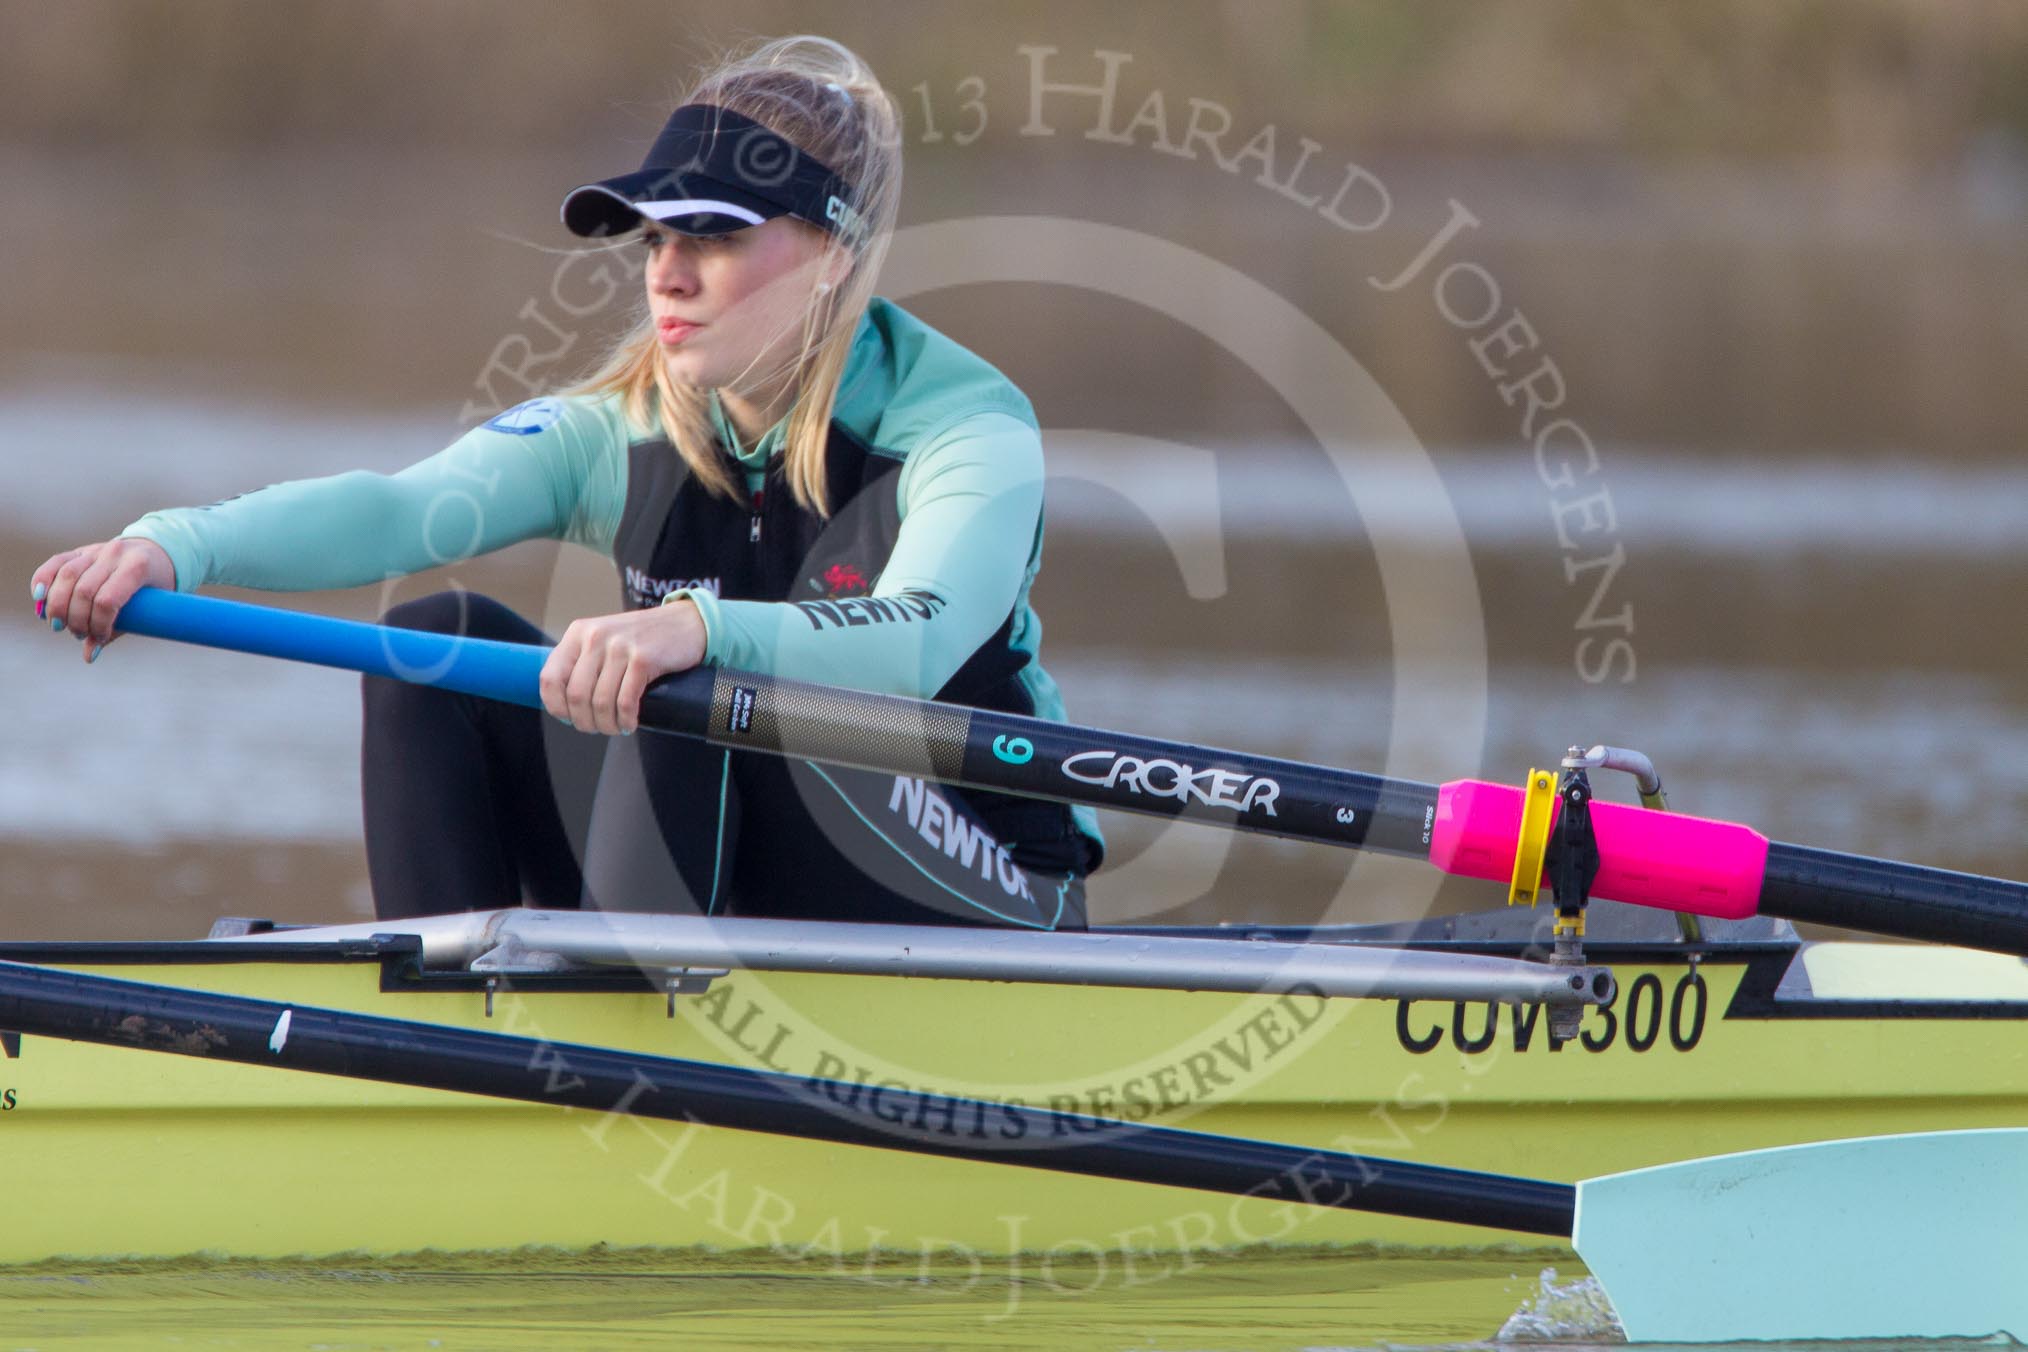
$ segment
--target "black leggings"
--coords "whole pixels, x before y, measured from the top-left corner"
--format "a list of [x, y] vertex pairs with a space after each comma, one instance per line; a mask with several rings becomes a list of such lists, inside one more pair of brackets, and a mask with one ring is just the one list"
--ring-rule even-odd
[[[384, 919], [516, 905], [893, 922], [1083, 928], [1088, 846], [1063, 806], [714, 746], [654, 732], [618, 739], [578, 733], [537, 710], [369, 676], [363, 682], [364, 837], [377, 915]], [[549, 644], [540, 630], [498, 603], [470, 593], [444, 593], [394, 607], [384, 618], [391, 625], [521, 643]]]

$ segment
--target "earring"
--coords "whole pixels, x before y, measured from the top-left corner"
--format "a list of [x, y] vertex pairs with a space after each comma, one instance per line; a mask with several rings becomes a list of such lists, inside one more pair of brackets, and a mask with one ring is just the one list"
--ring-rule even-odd
[[816, 286], [816, 290], [818, 294], [826, 294], [831, 290], [832, 284], [828, 282], [819, 282]]

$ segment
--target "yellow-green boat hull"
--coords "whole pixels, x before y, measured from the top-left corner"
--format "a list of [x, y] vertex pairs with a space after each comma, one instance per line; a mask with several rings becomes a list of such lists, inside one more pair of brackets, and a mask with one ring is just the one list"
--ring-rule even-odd
[[[1865, 944], [1805, 948], [1814, 996], [1784, 1000], [1773, 987], [1791, 956], [1765, 948], [1708, 955], [1697, 967], [1657, 947], [1614, 962], [1621, 990], [1612, 1008], [1587, 1014], [1582, 1038], [1552, 1050], [1545, 1016], [1504, 1007], [1120, 990], [916, 979], [737, 973], [672, 1004], [650, 989], [483, 989], [475, 980], [402, 982], [382, 960], [64, 961], [77, 970], [550, 1040], [757, 1066], [846, 1085], [901, 1119], [924, 1111], [923, 1091], [982, 1097], [1459, 1167], [1568, 1180], [1710, 1154], [1838, 1137], [2028, 1123], [2028, 975], [2015, 960], [1962, 953], [1910, 983], [1896, 981], [1935, 952]], [[959, 1253], [961, 1260], [1105, 1266], [1115, 1280], [1164, 1270], [1200, 1251], [1258, 1244], [1539, 1245], [1539, 1237], [728, 1130], [634, 1116], [623, 1102], [604, 1114], [29, 1036], [0, 1065], [0, 1123], [13, 1219], [0, 1230], [0, 1262], [206, 1252], [240, 1256], [606, 1246], [768, 1247], [831, 1265], [868, 1253]], [[984, 1134], [1006, 1129], [990, 1113], [947, 1129]]]

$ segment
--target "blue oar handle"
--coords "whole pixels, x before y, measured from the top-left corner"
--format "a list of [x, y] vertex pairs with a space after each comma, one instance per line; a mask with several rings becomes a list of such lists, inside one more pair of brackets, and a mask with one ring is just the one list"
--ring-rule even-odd
[[539, 708], [539, 677], [550, 648], [403, 629], [142, 587], [119, 612], [116, 627], [124, 632], [339, 668]]

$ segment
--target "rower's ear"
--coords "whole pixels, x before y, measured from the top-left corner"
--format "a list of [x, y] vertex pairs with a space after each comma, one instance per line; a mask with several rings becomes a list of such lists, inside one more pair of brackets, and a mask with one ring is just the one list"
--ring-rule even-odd
[[852, 273], [855, 261], [851, 251], [834, 240], [826, 239], [819, 260], [818, 286], [822, 290], [833, 291], [842, 289]]

